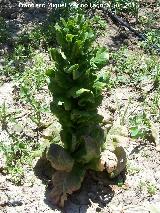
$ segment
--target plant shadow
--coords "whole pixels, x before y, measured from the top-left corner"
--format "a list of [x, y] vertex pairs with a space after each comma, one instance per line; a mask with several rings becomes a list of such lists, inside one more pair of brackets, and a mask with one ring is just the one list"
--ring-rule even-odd
[[44, 156], [37, 161], [37, 163], [34, 169], [35, 174], [38, 178], [42, 180], [42, 183], [46, 185], [46, 188], [44, 202], [53, 210], [57, 210], [66, 213], [75, 213], [77, 212], [86, 213], [88, 209], [92, 204], [96, 204], [97, 208], [96, 206], [95, 212], [100, 210], [97, 209], [105, 208], [109, 203], [111, 201], [115, 194], [115, 188], [118, 188], [118, 183], [124, 183], [125, 181], [125, 171], [120, 174], [117, 178], [113, 179], [109, 179], [107, 173], [103, 172], [101, 172], [87, 171], [85, 178], [80, 189], [72, 194], [73, 195], [69, 195], [67, 200], [63, 209], [61, 209], [54, 205], [53, 204], [49, 199], [50, 193], [53, 188], [53, 184], [51, 180], [52, 175], [55, 171], [50, 165], [48, 161], [49, 160], [44, 159]]

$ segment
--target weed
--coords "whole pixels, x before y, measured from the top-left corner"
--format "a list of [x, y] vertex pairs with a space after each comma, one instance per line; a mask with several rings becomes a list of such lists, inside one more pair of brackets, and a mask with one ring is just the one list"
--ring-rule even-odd
[[160, 49], [160, 30], [158, 29], [151, 29], [153, 30], [149, 30], [145, 33], [146, 37], [146, 40], [142, 42], [141, 41], [141, 46], [147, 51], [152, 51], [150, 52], [156, 53], [156, 49]]
[[150, 79], [150, 81], [153, 81], [153, 87], [154, 89], [158, 87], [159, 85], [160, 77], [160, 72], [159, 59], [158, 57], [154, 55], [146, 58], [144, 54], [136, 55], [132, 53], [134, 52], [129, 52], [127, 48], [126, 47], [122, 47], [119, 51], [112, 54], [112, 56], [114, 67], [113, 69], [116, 75], [117, 75], [116, 80], [116, 84], [125, 84], [132, 85], [137, 87], [146, 79]]
[[28, 67], [25, 72], [19, 79], [20, 89], [20, 93], [21, 101], [31, 107], [32, 112], [30, 116], [30, 119], [36, 124], [38, 129], [41, 127], [42, 123], [42, 113], [47, 111], [49, 109], [48, 108], [47, 104], [43, 101], [44, 97], [40, 94], [42, 92], [42, 88], [46, 85], [47, 80], [47, 76], [45, 74], [45, 70], [47, 69], [48, 65], [44, 63], [44, 60], [42, 55], [38, 55], [33, 58], [34, 64], [34, 65], [32, 68], [32, 69]]
[[10, 180], [16, 184], [18, 185], [23, 184], [24, 178], [24, 166], [32, 166], [32, 163], [35, 155], [34, 152], [38, 150], [41, 150], [42, 148], [40, 144], [35, 144], [34, 138], [33, 140], [26, 139], [26, 136], [22, 134], [14, 128], [12, 127], [15, 125], [17, 129], [18, 123], [17, 119], [16, 121], [16, 116], [15, 116], [17, 112], [10, 112], [6, 106], [5, 103], [1, 108], [0, 119], [2, 127], [2, 132], [4, 131], [7, 136], [5, 139], [1, 139], [0, 148], [1, 151], [5, 157], [5, 166], [3, 170], [4, 173], [6, 173], [10, 174]]
[[6, 129], [7, 127], [8, 122], [7, 118], [9, 115], [6, 110], [6, 106], [5, 101], [0, 108], [0, 121], [2, 126], [2, 130]]
[[127, 171], [129, 175], [134, 175], [140, 172], [141, 170], [139, 167], [131, 165], [132, 164], [128, 162], [127, 165]]
[[130, 14], [134, 16], [138, 19], [139, 5], [139, 0], [132, 0], [134, 1], [126, 0], [109, 0], [108, 3], [110, 7], [112, 10], [113, 11], [117, 13], [117, 14], [124, 13]]
[[[159, 113], [160, 107], [159, 109], [160, 103], [160, 98], [159, 89], [158, 91], [154, 93], [153, 99], [151, 99], [150, 110], [150, 112], [152, 116], [156, 116], [157, 122], [160, 118], [158, 117], [160, 116]], [[146, 104], [148, 104], [147, 102]]]
[[103, 20], [101, 16], [97, 15], [96, 15], [92, 18], [90, 19], [92, 20], [90, 20], [93, 25], [94, 30], [96, 30], [96, 35], [99, 36], [97, 35], [102, 35], [102, 33], [106, 28], [107, 25], [105, 20]]
[[140, 190], [140, 191], [145, 190], [146, 190], [149, 196], [151, 196], [155, 195], [157, 191], [157, 187], [152, 183], [149, 181], [140, 181], [139, 184], [139, 186], [138, 186]]
[[35, 147], [34, 141], [30, 141], [20, 137], [19, 135], [14, 132], [15, 133], [10, 133], [9, 138], [10, 136], [11, 142], [12, 143], [6, 144], [5, 141], [1, 141], [1, 143], [0, 148], [6, 159], [5, 166], [5, 167], [3, 170], [4, 173], [6, 173], [10, 174], [10, 179], [14, 184], [18, 185], [22, 185], [24, 181], [24, 167], [32, 167], [33, 161], [35, 157], [35, 156], [34, 152], [41, 149], [40, 154], [43, 148], [39, 145], [38, 145]]
[[138, 187], [141, 192], [145, 187], [146, 185], [146, 182], [141, 180], [140, 181]]
[[7, 54], [6, 53], [5, 59], [4, 66], [1, 72], [1, 74], [2, 74], [12, 79], [16, 75], [22, 75], [25, 69], [26, 63], [31, 57], [33, 52], [31, 48], [29, 49], [27, 49], [24, 45], [20, 44], [18, 44], [14, 47], [13, 51]]
[[137, 115], [130, 118], [130, 133], [132, 138], [137, 139], [139, 138], [144, 140], [150, 137], [151, 133], [150, 128], [150, 124], [149, 120], [144, 112], [141, 114]]
[[156, 194], [157, 190], [156, 186], [154, 184], [147, 182], [147, 191], [150, 196], [152, 196]]
[[16, 114], [19, 114], [20, 111], [18, 110], [11, 112], [9, 110], [5, 103], [5, 101], [2, 105], [1, 107], [0, 105], [0, 122], [2, 126], [2, 130], [4, 130], [8, 131], [8, 125], [11, 121], [13, 124], [13, 122], [15, 123], [16, 122], [15, 117]]

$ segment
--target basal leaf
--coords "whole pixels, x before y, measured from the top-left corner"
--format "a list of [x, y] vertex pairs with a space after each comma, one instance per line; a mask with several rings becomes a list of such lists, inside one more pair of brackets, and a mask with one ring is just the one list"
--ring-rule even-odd
[[51, 144], [47, 153], [47, 159], [50, 161], [53, 168], [60, 171], [71, 171], [73, 166], [74, 162], [73, 158], [71, 157], [65, 149], [57, 144]]
[[66, 199], [67, 201], [67, 196], [71, 194], [79, 189], [80, 189], [82, 181], [83, 181], [85, 174], [85, 169], [81, 168], [79, 165], [75, 165], [72, 171], [70, 172], [59, 172], [59, 171], [54, 174], [52, 180], [54, 188], [52, 190], [50, 194], [50, 200], [55, 204], [61, 207], [64, 207], [64, 203]]
[[74, 157], [77, 161], [85, 164], [89, 162], [93, 159], [98, 157], [100, 154], [100, 146], [99, 142], [95, 140], [95, 139], [90, 136], [82, 136], [80, 140], [81, 140], [81, 147], [83, 144], [83, 147], [78, 149], [80, 150], [78, 151], [74, 154]]

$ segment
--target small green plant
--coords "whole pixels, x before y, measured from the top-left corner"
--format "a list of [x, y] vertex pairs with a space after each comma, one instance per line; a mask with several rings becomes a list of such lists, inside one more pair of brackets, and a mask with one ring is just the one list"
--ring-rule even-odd
[[146, 51], [150, 51], [154, 53], [158, 52], [156, 50], [156, 49], [160, 49], [160, 30], [158, 29], [150, 29], [152, 30], [148, 30], [145, 34], [146, 36], [146, 40], [142, 42], [141, 41], [141, 45]]
[[146, 115], [147, 114], [143, 112], [142, 114], [137, 115], [130, 118], [130, 133], [132, 138], [136, 139], [140, 138], [141, 139], [146, 139], [150, 137], [151, 135], [150, 126], [150, 122]]
[[8, 122], [7, 118], [9, 115], [7, 111], [5, 101], [0, 108], [0, 121], [2, 126], [2, 130], [6, 129], [7, 127]]
[[0, 105], [0, 121], [2, 128], [2, 130], [4, 130], [8, 131], [8, 124], [11, 122], [15, 123], [16, 122], [15, 119], [15, 115], [19, 113], [18, 109], [17, 111], [10, 112], [7, 106], [6, 105], [5, 101], [2, 105], [1, 107]]
[[157, 120], [156, 118], [157, 122], [160, 118], [158, 117], [160, 116], [159, 113], [160, 97], [160, 93], [158, 89], [157, 91], [154, 95], [152, 100], [151, 101], [151, 107], [149, 104], [150, 107], [152, 116], [156, 116]]
[[5, 166], [3, 169], [3, 173], [6, 173], [10, 175], [10, 181], [17, 185], [21, 185], [23, 184], [25, 175], [24, 174], [25, 171], [24, 166], [31, 167], [36, 154], [38, 153], [38, 149], [41, 154], [42, 149], [43, 149], [40, 144], [36, 146], [34, 141], [27, 140], [27, 139], [22, 137], [18, 134], [15, 132], [10, 132], [9, 136], [9, 140], [10, 140], [7, 144], [6, 141], [1, 141], [0, 148], [0, 149], [4, 156], [5, 160]]
[[107, 25], [105, 20], [103, 20], [101, 16], [97, 15], [96, 15], [91, 19], [91, 23], [93, 24], [94, 31], [95, 29], [97, 33], [96, 34], [97, 36], [102, 34], [103, 30], [105, 30]]
[[139, 0], [132, 0], [134, 1], [126, 0], [111, 0], [107, 1], [107, 2], [112, 10], [116, 12], [118, 14], [123, 12], [128, 13], [135, 16], [138, 20], [139, 4]]
[[0, 109], [0, 122], [2, 129], [2, 135], [5, 135], [5, 137], [1, 137], [0, 140], [0, 151], [2, 154], [5, 160], [4, 159], [5, 164], [3, 168], [3, 173], [6, 173], [10, 175], [9, 179], [14, 183], [17, 185], [19, 185], [23, 184], [24, 178], [24, 165], [27, 166], [32, 166], [33, 160], [35, 156], [35, 155], [38, 151], [43, 149], [41, 145], [34, 142], [36, 142], [34, 138], [32, 140], [27, 138], [25, 134], [21, 134], [23, 129], [21, 125], [19, 123], [18, 125], [17, 117], [18, 111], [15, 111], [11, 112], [8, 108], [5, 103], [4, 103]]
[[[1, 145], [1, 149], [4, 154], [5, 158], [6, 158], [5, 167], [3, 172], [5, 173], [9, 173], [11, 176], [10, 180], [17, 184], [17, 185], [22, 184], [24, 175], [23, 167], [21, 163], [22, 158], [22, 154], [23, 156], [25, 151], [27, 154], [27, 149], [25, 149], [25, 144], [21, 142], [18, 141], [18, 136], [14, 135], [12, 135], [12, 139], [13, 137], [14, 139], [13, 143], [5, 145]], [[4, 143], [5, 144], [3, 141], [2, 144]]]
[[5, 55], [5, 57], [4, 66], [2, 70], [0, 70], [0, 73], [12, 79], [16, 75], [22, 75], [22, 74], [24, 71], [27, 63], [33, 54], [32, 54], [33, 52], [31, 47], [26, 47], [25, 45], [21, 44], [16, 44], [11, 52]]
[[150, 56], [146, 58], [144, 54], [140, 53], [139, 55], [135, 55], [134, 52], [130, 51], [124, 46], [123, 47], [122, 46], [118, 52], [112, 53], [112, 58], [114, 63], [114, 67], [112, 68], [115, 72], [116, 76], [116, 83], [119, 84], [124, 84], [133, 85], [137, 87], [138, 87], [146, 80], [152, 84], [153, 84], [152, 89], [156, 89], [159, 85], [159, 81], [160, 77], [159, 78], [160, 72], [159, 59], [156, 55]]
[[139, 186], [138, 186], [140, 190], [140, 191], [145, 190], [146, 190], [149, 196], [151, 196], [155, 195], [157, 191], [157, 187], [152, 183], [149, 181], [140, 181]]
[[47, 158], [51, 163], [56, 172], [53, 176], [53, 180], [54, 188], [51, 193], [51, 197], [52, 201], [60, 206], [63, 206], [68, 194], [79, 189], [84, 178], [87, 169], [91, 169], [101, 171], [105, 170], [105, 156], [102, 163], [101, 157], [105, 150], [104, 146], [105, 138], [104, 133], [100, 125], [102, 121], [103, 117], [99, 115], [97, 109], [102, 100], [102, 90], [105, 85], [101, 76], [98, 75], [98, 71], [108, 62], [109, 54], [105, 48], [95, 47], [93, 45], [95, 37], [89, 21], [87, 21], [83, 15], [76, 15], [67, 20], [61, 19], [60, 23], [55, 25], [57, 40], [59, 48], [53, 48], [50, 50], [51, 56], [55, 64], [52, 69], [47, 70], [47, 73], [50, 78], [49, 89], [52, 95], [53, 99], [50, 106], [52, 113], [57, 116], [62, 128], [60, 133], [61, 137], [62, 146], [55, 144], [52, 142], [47, 153]]
[[140, 181], [138, 187], [141, 192], [145, 187], [146, 185], [146, 182], [141, 180]]
[[143, 113], [137, 115], [130, 118], [130, 133], [132, 138], [137, 139], [139, 138], [145, 140], [143, 139], [147, 139], [151, 137], [151, 125], [150, 121], [145, 112], [141, 112]]
[[138, 167], [133, 165], [130, 165], [132, 164], [128, 162], [127, 165], [127, 171], [129, 174], [130, 175], [134, 175], [140, 172], [142, 170]]
[[155, 184], [147, 183], [147, 191], [150, 196], [152, 196], [156, 194], [157, 190], [156, 186], [154, 185]]
[[19, 79], [20, 89], [20, 93], [21, 101], [27, 104], [28, 104], [31, 109], [30, 119], [37, 125], [37, 129], [39, 129], [41, 127], [42, 123], [42, 113], [47, 111], [48, 109], [48, 107], [45, 102], [41, 101], [45, 98], [39, 94], [42, 89], [46, 84], [47, 80], [47, 76], [45, 75], [45, 71], [48, 66], [44, 62], [43, 56], [40, 53], [33, 58], [34, 64], [34, 65], [32, 68], [28, 67], [25, 72]]

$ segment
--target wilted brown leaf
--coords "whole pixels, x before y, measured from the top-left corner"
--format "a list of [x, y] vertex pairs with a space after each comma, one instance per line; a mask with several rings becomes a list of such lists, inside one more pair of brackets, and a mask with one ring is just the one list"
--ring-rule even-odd
[[60, 172], [58, 171], [54, 174], [52, 179], [54, 187], [50, 194], [50, 200], [55, 204], [61, 207], [64, 207], [64, 203], [66, 199], [67, 201], [67, 195], [71, 194], [79, 189], [80, 189], [82, 181], [83, 181], [85, 173], [85, 170], [84, 170], [80, 168], [76, 167], [70, 172]]
[[47, 155], [47, 159], [50, 161], [53, 168], [60, 171], [71, 171], [74, 163], [74, 159], [69, 155], [65, 149], [57, 144], [51, 144], [48, 151]]

